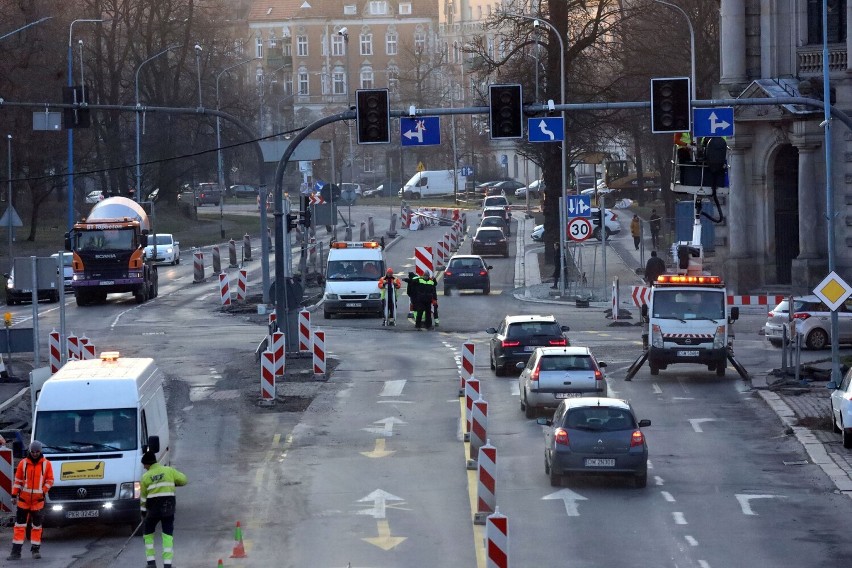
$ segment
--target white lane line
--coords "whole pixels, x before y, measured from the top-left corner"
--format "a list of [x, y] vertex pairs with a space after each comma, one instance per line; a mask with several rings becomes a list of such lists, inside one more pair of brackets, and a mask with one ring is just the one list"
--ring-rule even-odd
[[654, 383], [652, 384], [652, 388], [655, 394], [662, 394], [662, 390], [660, 386], [658, 384]]
[[676, 502], [675, 498], [670, 493], [666, 491], [662, 491], [661, 494], [666, 501], [669, 502]]
[[661, 486], [664, 485], [664, 481], [662, 477], [658, 476], [654, 476], [655, 485]]
[[518, 383], [516, 382], [512, 382], [509, 386], [510, 391], [510, 395], [515, 396], [520, 396], [520, 388]]
[[696, 419], [688, 419], [691, 425], [696, 433], [702, 433], [703, 431], [700, 425], [702, 423], [715, 421], [717, 419], [711, 418], [698, 418]]
[[404, 387], [406, 383], [406, 380], [390, 380], [384, 382], [384, 386], [382, 390], [379, 394], [379, 396], [396, 397], [400, 396]]
[[698, 546], [698, 540], [693, 537], [689, 535], [685, 535], [685, 539], [690, 546]]
[[683, 512], [673, 512], [672, 514], [675, 524], [680, 525], [684, 525], [688, 524], [686, 520]]
[[699, 567], [702, 568], [710, 568], [710, 564], [707, 561], [703, 560], [698, 560]]

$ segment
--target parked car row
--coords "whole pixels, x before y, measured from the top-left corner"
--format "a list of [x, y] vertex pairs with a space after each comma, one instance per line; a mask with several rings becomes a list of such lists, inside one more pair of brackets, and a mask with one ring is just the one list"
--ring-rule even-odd
[[[621, 225], [618, 219], [618, 214], [610, 209], [605, 209], [605, 216], [606, 236], [608, 240], [612, 235], [621, 233]], [[599, 208], [591, 208], [591, 215], [590, 220], [593, 226], [592, 237], [598, 240], [602, 240], [602, 235], [599, 224]], [[531, 235], [532, 240], [539, 242], [544, 242], [544, 224], [534, 226]]]

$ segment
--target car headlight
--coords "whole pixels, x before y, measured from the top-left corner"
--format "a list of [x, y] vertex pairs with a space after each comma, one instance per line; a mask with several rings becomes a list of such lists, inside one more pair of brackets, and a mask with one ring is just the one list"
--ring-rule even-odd
[[7, 289], [13, 289], [14, 287], [14, 282], [12, 278], [9, 278], [7, 281], [6, 285]]
[[651, 343], [653, 347], [658, 348], [663, 348], [663, 340], [660, 326], [655, 324], [656, 325], [652, 325], [651, 332]]
[[725, 326], [723, 325], [717, 326], [716, 333], [714, 336], [714, 340], [713, 345], [714, 349], [719, 349], [725, 347]]
[[371, 293], [368, 297], [368, 299], [374, 300], [382, 298], [381, 297], [381, 293]]
[[166, 255], [167, 254], [171, 254], [175, 251], [174, 250], [172, 246], [169, 246], [165, 248]]
[[127, 482], [120, 484], [119, 499], [136, 499], [140, 498], [140, 482], [137, 481], [133, 482]]
[[328, 300], [338, 300], [338, 295], [333, 293], [327, 293], [324, 297]]

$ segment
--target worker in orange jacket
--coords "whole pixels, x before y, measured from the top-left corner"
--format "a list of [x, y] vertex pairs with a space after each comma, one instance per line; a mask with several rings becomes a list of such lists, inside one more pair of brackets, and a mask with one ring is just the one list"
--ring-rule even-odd
[[401, 286], [401, 280], [394, 276], [393, 268], [388, 268], [385, 276], [379, 279], [378, 286], [381, 291], [383, 305], [384, 317], [382, 325], [395, 326], [395, 321], [397, 294]]
[[42, 532], [43, 510], [48, 492], [54, 483], [53, 471], [51, 462], [42, 455], [42, 443], [35, 439], [30, 445], [28, 453], [17, 465], [14, 484], [12, 490], [12, 500], [17, 506], [13, 535], [13, 542], [11, 554], [6, 560], [20, 560], [28, 522], [31, 523], [30, 541], [33, 559], [41, 559], [40, 551]]

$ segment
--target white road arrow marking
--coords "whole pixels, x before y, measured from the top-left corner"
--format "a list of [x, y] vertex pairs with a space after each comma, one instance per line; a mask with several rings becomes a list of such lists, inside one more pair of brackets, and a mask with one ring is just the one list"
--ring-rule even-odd
[[714, 421], [717, 419], [711, 418], [701, 418], [697, 419], [688, 419], [693, 428], [696, 433], [702, 433], [703, 431], [700, 425], [701, 423]]
[[547, 123], [545, 120], [541, 120], [538, 125], [539, 128], [542, 133], [543, 134], [549, 137], [550, 141], [555, 140], [555, 134], [547, 128]]
[[377, 489], [368, 495], [358, 500], [359, 503], [374, 503], [371, 508], [358, 511], [358, 514], [365, 515], [369, 515], [376, 519], [382, 519], [386, 518], [386, 509], [388, 506], [388, 502], [401, 502], [405, 500], [381, 489]]
[[542, 497], [543, 500], [563, 500], [567, 516], [579, 516], [578, 501], [588, 500], [587, 498], [579, 494], [568, 489], [560, 489], [560, 490]]
[[784, 496], [765, 494], [759, 494], [755, 495], [749, 494], [736, 494], [735, 496], [740, 505], [744, 515], [758, 515], [752, 510], [750, 502], [753, 499], [764, 499], [783, 498]]
[[380, 396], [396, 397], [401, 395], [403, 389], [406, 383], [406, 380], [391, 380], [389, 381], [385, 381], [384, 386], [382, 390], [379, 395]]
[[393, 428], [395, 424], [405, 424], [407, 423], [394, 417], [389, 417], [375, 422], [373, 424], [381, 424], [384, 426], [380, 428], [371, 427], [367, 428], [362, 428], [362, 430], [378, 435], [389, 437], [393, 435]]
[[716, 130], [722, 130], [726, 129], [731, 125], [726, 121], [722, 120], [717, 122], [717, 116], [715, 112], [711, 112], [709, 116], [710, 122], [711, 133], [715, 134]]

